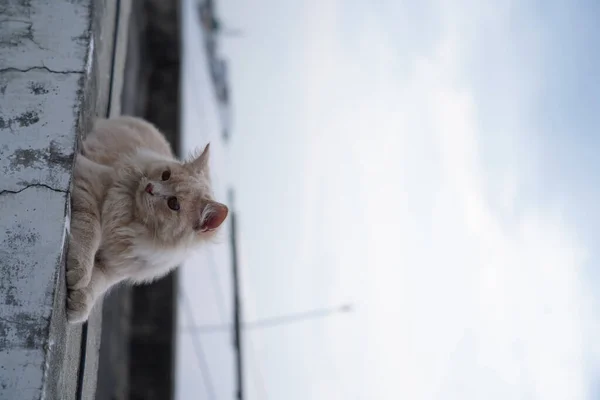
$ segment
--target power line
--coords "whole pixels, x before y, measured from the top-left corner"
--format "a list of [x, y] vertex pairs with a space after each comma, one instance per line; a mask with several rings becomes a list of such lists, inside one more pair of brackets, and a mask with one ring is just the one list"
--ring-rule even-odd
[[[216, 399], [212, 380], [204, 351], [197, 335], [192, 332], [190, 335], [195, 351], [196, 358], [201, 371], [208, 399], [212, 400]], [[189, 299], [183, 290], [179, 290], [180, 295], [185, 304], [185, 308], [188, 314], [188, 319], [195, 325], [195, 320]]]
[[230, 242], [232, 253], [233, 292], [234, 302], [234, 308], [233, 312], [234, 320], [234, 337], [236, 353], [237, 387], [237, 394], [238, 400], [243, 400], [244, 396], [243, 361], [243, 347], [241, 324], [241, 315], [242, 313], [240, 301], [240, 296], [238, 260], [236, 228], [236, 212], [233, 210], [234, 198], [233, 190], [230, 189], [229, 193], [230, 203], [232, 210], [230, 214], [230, 223], [231, 229]]
[[[302, 312], [266, 318], [240, 324], [241, 330], [247, 330], [261, 328], [267, 328], [296, 323], [311, 319], [325, 318], [340, 313], [347, 313], [353, 311], [353, 306], [349, 304], [336, 307], [316, 309]], [[230, 330], [233, 328], [231, 324], [214, 324], [210, 325], [205, 325], [185, 327], [180, 329], [191, 331], [197, 333], [217, 333]]]
[[238, 341], [236, 345], [241, 346], [236, 348], [237, 352], [236, 359], [238, 369], [238, 395], [240, 398], [243, 394], [243, 369], [241, 357], [242, 349], [241, 347], [243, 338], [245, 344], [248, 344], [250, 355], [248, 359], [254, 366], [250, 374], [255, 384], [254, 386], [256, 390], [260, 390], [259, 399], [266, 400], [269, 398], [262, 371], [260, 360], [257, 359], [252, 340], [247, 334], [242, 337], [243, 332], [240, 328], [240, 322], [242, 310], [240, 295], [240, 277], [238, 267], [239, 262], [238, 255], [237, 230], [236, 218], [237, 214], [234, 208], [234, 192], [231, 188], [229, 191], [229, 201], [232, 209], [231, 213], [230, 240], [232, 259], [232, 273], [234, 296], [234, 312], [235, 324], [233, 327]]
[[218, 313], [221, 321], [223, 321], [227, 318], [225, 316], [226, 310], [224, 296], [222, 288], [220, 283], [219, 274], [216, 268], [216, 263], [215, 258], [213, 250], [209, 251], [210, 259], [208, 263], [211, 277], [211, 279], [215, 288], [215, 292], [214, 292], [217, 304]]
[[257, 358], [255, 349], [254, 344], [252, 340], [251, 335], [245, 335], [246, 341], [249, 346], [251, 357], [248, 358], [253, 361], [255, 365], [252, 375], [254, 379], [255, 383], [255, 387], [260, 389], [262, 396], [258, 397], [262, 400], [266, 400], [269, 398], [264, 378], [260, 361]]

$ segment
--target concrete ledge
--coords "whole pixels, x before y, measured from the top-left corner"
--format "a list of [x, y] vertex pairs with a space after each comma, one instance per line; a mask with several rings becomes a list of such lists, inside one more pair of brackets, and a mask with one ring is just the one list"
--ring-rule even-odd
[[101, 317], [101, 309], [97, 309], [86, 326], [69, 326], [65, 319], [65, 294], [64, 269], [69, 209], [69, 192], [72, 164], [78, 140], [90, 127], [94, 117], [108, 115], [110, 101], [118, 1], [66, 0], [0, 0], [0, 174], [0, 322], [0, 399], [67, 399], [92, 398], [95, 391]]

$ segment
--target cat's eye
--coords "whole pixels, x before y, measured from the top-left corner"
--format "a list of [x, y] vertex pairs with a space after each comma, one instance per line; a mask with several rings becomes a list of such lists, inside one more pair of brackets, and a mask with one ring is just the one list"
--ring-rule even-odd
[[177, 211], [180, 209], [180, 205], [177, 198], [178, 197], [172, 196], [167, 199], [167, 204], [169, 208], [175, 211]]
[[168, 170], [166, 170], [162, 173], [161, 178], [164, 182], [165, 181], [169, 179], [171, 175], [171, 172]]

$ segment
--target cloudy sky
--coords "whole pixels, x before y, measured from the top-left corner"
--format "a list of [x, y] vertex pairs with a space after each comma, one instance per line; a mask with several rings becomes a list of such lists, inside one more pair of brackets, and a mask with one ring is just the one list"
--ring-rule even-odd
[[[596, 240], [599, 223], [596, 152], [600, 144], [600, 56], [598, 49], [600, 6], [591, 1], [442, 1], [220, 0], [217, 5], [226, 25], [243, 30], [243, 37], [224, 39], [223, 52], [229, 60], [234, 109], [234, 127], [230, 147], [218, 147], [215, 163], [221, 186], [232, 185], [237, 193], [245, 319], [252, 320], [350, 302], [356, 305], [355, 313], [296, 325], [246, 333], [245, 381], [248, 399], [324, 400], [337, 399], [594, 399], [600, 394], [600, 326], [597, 290], [600, 286]], [[226, 323], [230, 305], [229, 267], [213, 261], [226, 245], [210, 254], [215, 268], [186, 266], [186, 283], [220, 279], [223, 301], [207, 290], [191, 299], [199, 322]], [[218, 370], [233, 371], [230, 352], [209, 354], [217, 398], [233, 398], [231, 377]], [[188, 354], [178, 393], [182, 399], [206, 394], [195, 359]], [[194, 100], [188, 89], [188, 104], [197, 103], [186, 127], [218, 125], [207, 101]], [[209, 349], [230, 346], [230, 337], [207, 335], [201, 339]]]

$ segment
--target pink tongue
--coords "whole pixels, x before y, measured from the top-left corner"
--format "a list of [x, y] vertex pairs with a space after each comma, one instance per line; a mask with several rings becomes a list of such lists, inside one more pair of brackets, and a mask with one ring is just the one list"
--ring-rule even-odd
[[150, 183], [148, 183], [145, 189], [146, 192], [150, 194], [153, 194], [153, 185]]

